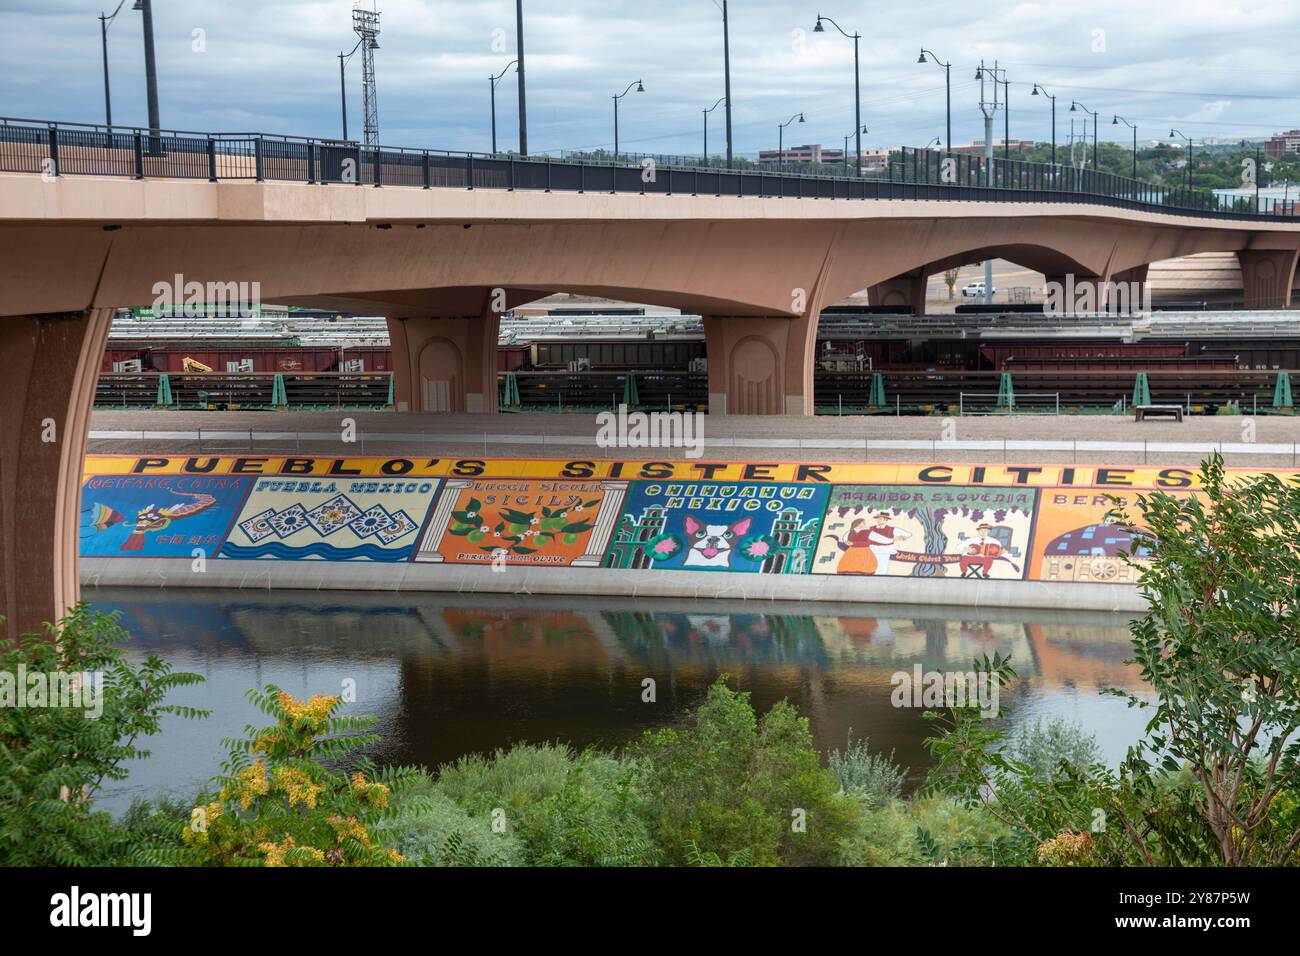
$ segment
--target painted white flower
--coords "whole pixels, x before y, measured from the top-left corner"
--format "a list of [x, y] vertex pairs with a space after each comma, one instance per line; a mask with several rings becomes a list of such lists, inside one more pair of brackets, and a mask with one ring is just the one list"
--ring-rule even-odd
[[486, 534], [489, 530], [489, 526], [485, 524], [480, 527], [480, 531]]
[[530, 525], [536, 525], [539, 523], [539, 519], [535, 516], [530, 519]]

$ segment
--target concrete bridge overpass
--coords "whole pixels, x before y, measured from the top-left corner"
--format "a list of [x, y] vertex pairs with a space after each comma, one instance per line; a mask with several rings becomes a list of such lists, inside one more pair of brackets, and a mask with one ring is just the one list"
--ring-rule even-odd
[[709, 404], [712, 413], [811, 415], [813, 353], [821, 308], [867, 287], [874, 302], [923, 305], [926, 277], [953, 266], [998, 257], [1080, 285], [1142, 279], [1149, 263], [1204, 252], [1232, 252], [1240, 261], [1247, 306], [1288, 308], [1300, 249], [1300, 219], [1216, 206], [1205, 194], [1169, 192], [1109, 175], [1025, 163], [962, 158], [950, 169], [939, 153], [909, 152], [885, 180], [454, 155], [245, 134], [219, 136], [0, 122], [0, 346], [7, 372], [0, 382], [0, 572], [10, 633], [61, 613], [77, 594], [76, 529], [81, 465], [96, 373], [113, 310], [154, 304], [161, 288], [192, 282], [226, 288], [258, 283], [260, 301], [387, 316], [394, 351], [399, 409], [491, 412], [496, 406], [494, 351], [500, 312], [554, 292], [577, 292], [675, 307], [703, 315], [709, 361]]

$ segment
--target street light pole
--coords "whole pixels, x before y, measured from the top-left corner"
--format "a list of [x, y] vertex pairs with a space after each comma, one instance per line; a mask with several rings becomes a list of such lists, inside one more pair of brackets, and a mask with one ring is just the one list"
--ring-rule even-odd
[[495, 111], [495, 89], [498, 82], [517, 60], [513, 60], [503, 68], [500, 74], [490, 76], [491, 144], [492, 154], [496, 156], [497, 150], [497, 133]]
[[942, 62], [932, 51], [922, 48], [917, 63], [926, 63], [926, 53], [933, 57], [936, 65], [941, 66], [945, 72], [947, 152], [952, 153], [951, 130], [951, 62]]
[[726, 137], [726, 159], [727, 167], [731, 168], [733, 163], [732, 116], [731, 81], [729, 49], [729, 26], [727, 0], [722, 0], [722, 8], [724, 35], [724, 68], [725, 82], [724, 86]]
[[[844, 147], [842, 157], [845, 176], [848, 177], [848, 140], [852, 134], [846, 134], [844, 137]], [[858, 130], [861, 133], [869, 133], [868, 129], [864, 127], [859, 127]], [[859, 163], [861, 158], [861, 153], [859, 153]]]
[[[142, 11], [143, 23], [148, 113], [148, 121], [151, 132], [156, 134], [160, 128], [156, 63], [152, 14], [152, 0], [136, 0], [136, 7]], [[151, 150], [158, 148], [156, 143], [151, 145]]]
[[855, 175], [861, 176], [861, 129], [860, 91], [859, 44], [861, 37], [857, 32], [849, 34], [832, 19], [818, 14], [814, 28], [814, 32], [824, 32], [821, 21], [829, 22], [845, 37], [853, 40], [854, 48], [855, 82], [855, 145], [857, 157], [855, 164]]
[[125, 0], [120, 0], [113, 14], [107, 15], [101, 12], [98, 18], [101, 22], [101, 38], [105, 104], [106, 126], [107, 133], [111, 136], [112, 118], [107, 39], [107, 33], [108, 27], [121, 10]]
[[718, 99], [711, 107], [702, 110], [703, 118], [703, 165], [709, 166], [708, 141], [708, 115], [726, 100], [725, 96]]
[[618, 101], [629, 93], [635, 85], [637, 92], [644, 92], [644, 88], [640, 79], [629, 84], [627, 88], [621, 93], [613, 96], [614, 106], [614, 161], [618, 162], [619, 150]]
[[519, 154], [524, 157], [528, 156], [526, 113], [524, 42], [522, 0], [516, 0], [517, 28], [517, 57], [519, 132]]
[[1179, 131], [1171, 129], [1170, 133], [1170, 137], [1178, 136], [1185, 139], [1188, 145], [1187, 162], [1187, 187], [1190, 193], [1193, 187], [1192, 160], [1194, 153], [1194, 145], [1191, 138], [1186, 136]]
[[348, 141], [348, 130], [345, 77], [345, 63], [356, 53], [364, 39], [363, 37], [354, 45], [353, 50], [346, 54], [339, 52], [341, 109], [342, 129], [342, 141]]
[[1072, 100], [1070, 111], [1073, 112], [1077, 109], [1091, 115], [1093, 119], [1093, 136], [1092, 165], [1094, 170], [1097, 170], [1098, 158], [1097, 129], [1097, 113], [1089, 110], [1081, 104]]
[[1056, 165], [1056, 127], [1055, 96], [1050, 94], [1039, 84], [1035, 84], [1031, 95], [1039, 95], [1040, 93], [1048, 98], [1051, 102], [1051, 164]]
[[1115, 115], [1113, 118], [1112, 125], [1117, 125], [1121, 123], [1131, 128], [1133, 137], [1132, 158], [1132, 178], [1135, 182], [1138, 178], [1137, 167], [1137, 128], [1135, 124], [1130, 123], [1122, 117]]
[[792, 124], [797, 119], [799, 123], [804, 123], [804, 118], [802, 112], [793, 115], [787, 122], [778, 125], [778, 163], [784, 167], [785, 161], [783, 146], [783, 131], [785, 127]]

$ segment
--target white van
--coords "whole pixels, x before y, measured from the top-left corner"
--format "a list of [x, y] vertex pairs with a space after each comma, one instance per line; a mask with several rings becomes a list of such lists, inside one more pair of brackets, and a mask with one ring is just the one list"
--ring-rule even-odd
[[[984, 281], [976, 281], [967, 284], [962, 289], [961, 293], [963, 297], [984, 297], [986, 287]], [[992, 293], [996, 293], [995, 287]]]

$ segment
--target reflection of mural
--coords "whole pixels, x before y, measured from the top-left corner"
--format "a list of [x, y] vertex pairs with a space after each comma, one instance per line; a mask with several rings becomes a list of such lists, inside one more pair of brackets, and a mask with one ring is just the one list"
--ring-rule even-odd
[[165, 476], [91, 476], [85, 479], [79, 533], [81, 556], [191, 557], [194, 550], [201, 548], [207, 553], [215, 553], [245, 496], [250, 479], [233, 477]]
[[498, 563], [540, 566], [598, 566], [619, 511], [627, 482], [608, 482], [511, 479], [448, 479], [414, 560], [421, 562], [474, 563]]
[[625, 509], [604, 562], [606, 567], [741, 571], [781, 574], [805, 574], [815, 543], [827, 491], [826, 486], [769, 482], [649, 482], [633, 481]]
[[1021, 579], [1025, 574], [1024, 560], [1032, 533], [1036, 488], [950, 486], [837, 485], [831, 489], [813, 569], [814, 573], [851, 575], [936, 576]]
[[219, 557], [230, 558], [402, 561], [408, 558], [438, 485], [437, 479], [359, 480], [325, 479], [258, 478]]

